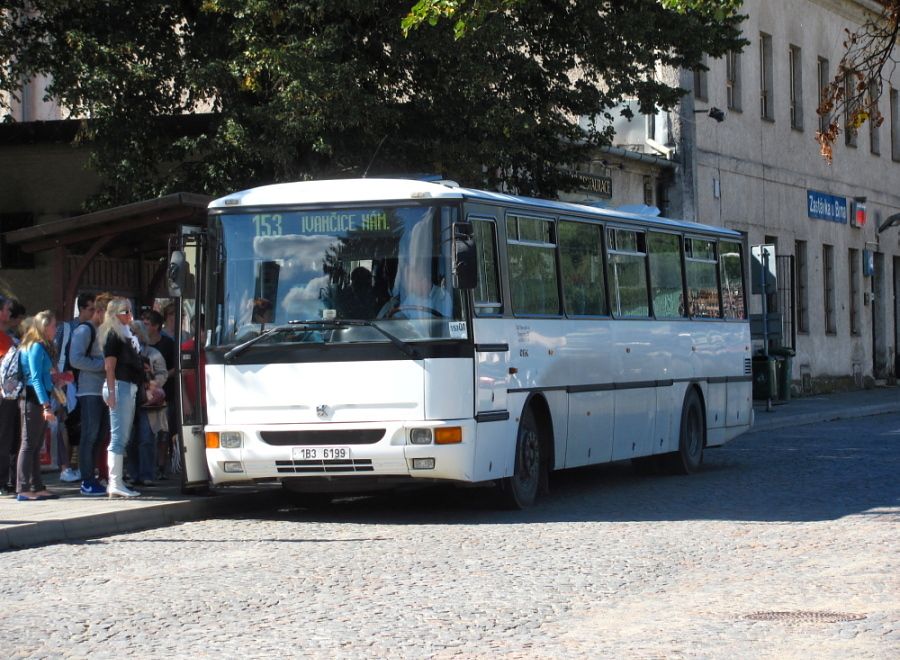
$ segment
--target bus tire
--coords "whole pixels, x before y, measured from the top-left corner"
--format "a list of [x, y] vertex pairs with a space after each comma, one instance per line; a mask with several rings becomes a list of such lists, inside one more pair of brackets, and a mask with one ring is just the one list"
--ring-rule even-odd
[[666, 463], [671, 473], [685, 475], [696, 472], [701, 467], [706, 438], [705, 417], [701, 401], [696, 389], [692, 387], [687, 391], [682, 411], [679, 438], [679, 450], [666, 456]]
[[500, 504], [505, 508], [519, 510], [529, 507], [534, 503], [544, 478], [545, 462], [542, 455], [541, 433], [531, 406], [527, 406], [522, 414], [517, 435], [513, 475], [499, 481]]

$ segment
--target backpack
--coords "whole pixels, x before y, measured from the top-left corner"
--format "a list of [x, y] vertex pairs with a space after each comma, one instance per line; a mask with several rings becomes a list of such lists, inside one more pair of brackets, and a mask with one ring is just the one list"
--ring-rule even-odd
[[90, 333], [90, 340], [85, 350], [85, 355], [90, 357], [96, 337], [96, 330], [93, 324], [88, 321], [84, 321], [77, 324], [72, 330], [65, 344], [64, 363], [63, 371], [71, 371], [75, 379], [74, 382], [77, 388], [79, 370], [70, 364], [70, 351], [71, 341], [75, 331], [83, 325], [87, 325]]
[[2, 398], [8, 400], [14, 400], [22, 396], [24, 389], [19, 358], [20, 356], [18, 345], [13, 345], [8, 350], [0, 361], [0, 388], [2, 388]]

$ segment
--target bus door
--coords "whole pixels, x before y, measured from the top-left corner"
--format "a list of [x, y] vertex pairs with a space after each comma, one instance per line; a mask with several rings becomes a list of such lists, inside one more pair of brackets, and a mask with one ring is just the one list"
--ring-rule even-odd
[[204, 354], [205, 334], [203, 307], [204, 286], [202, 277], [205, 255], [205, 235], [199, 227], [184, 227], [170, 241], [170, 256], [167, 276], [169, 295], [177, 301], [176, 311], [177, 379], [177, 420], [178, 445], [182, 461], [182, 491], [188, 492], [208, 489], [209, 477], [205, 452], [206, 399], [205, 394]]

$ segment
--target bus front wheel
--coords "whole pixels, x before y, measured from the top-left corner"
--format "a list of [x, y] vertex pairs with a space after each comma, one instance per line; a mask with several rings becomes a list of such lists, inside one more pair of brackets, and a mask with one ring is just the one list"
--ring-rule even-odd
[[690, 474], [696, 472], [702, 463], [703, 453], [706, 441], [706, 427], [702, 404], [696, 390], [692, 388], [687, 392], [683, 406], [681, 419], [678, 451], [666, 456], [667, 466], [673, 474]]
[[529, 405], [522, 414], [517, 435], [513, 476], [500, 480], [501, 503], [506, 509], [523, 509], [534, 504], [541, 482], [544, 465], [539, 427], [535, 419], [533, 410]]

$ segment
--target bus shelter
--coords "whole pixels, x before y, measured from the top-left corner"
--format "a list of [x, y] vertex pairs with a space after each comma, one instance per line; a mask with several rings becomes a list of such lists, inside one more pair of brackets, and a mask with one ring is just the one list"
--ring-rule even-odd
[[76, 296], [83, 291], [105, 291], [135, 299], [138, 305], [150, 305], [159, 292], [164, 296], [169, 237], [185, 225], [205, 226], [209, 196], [191, 193], [175, 193], [169, 195], [63, 219], [5, 233], [3, 241], [28, 253], [52, 252], [50, 269], [42, 276], [48, 279], [47, 285], [52, 294], [53, 308], [60, 318], [69, 318], [73, 309]]

